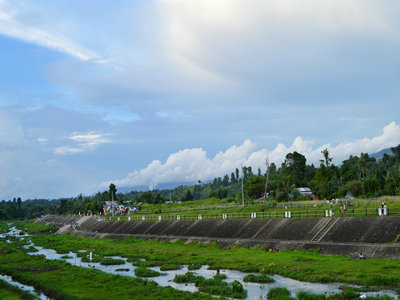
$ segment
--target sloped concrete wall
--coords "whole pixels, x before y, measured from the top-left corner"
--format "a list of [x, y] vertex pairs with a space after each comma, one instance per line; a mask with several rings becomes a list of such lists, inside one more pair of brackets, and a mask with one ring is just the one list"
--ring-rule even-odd
[[[311, 241], [326, 225], [330, 219], [326, 218], [280, 219], [223, 220], [170, 221], [98, 221], [93, 217], [80, 224], [79, 229], [82, 231], [108, 234], [161, 236], [170, 237], [184, 237], [191, 238], [196, 237], [216, 239], [242, 239], [267, 240]], [[338, 218], [334, 225], [323, 237], [321, 242], [348, 243], [391, 243], [400, 232], [400, 217], [365, 217], [363, 218]]]
[[353, 242], [376, 243], [388, 243], [393, 242], [397, 234], [400, 234], [400, 217], [366, 217], [362, 218], [339, 218], [333, 227], [326, 234], [321, 241], [327, 241], [347, 243]]

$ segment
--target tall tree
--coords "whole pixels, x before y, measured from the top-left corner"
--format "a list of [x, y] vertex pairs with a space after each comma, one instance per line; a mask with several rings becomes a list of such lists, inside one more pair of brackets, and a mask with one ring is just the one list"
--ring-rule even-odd
[[239, 177], [240, 173], [239, 175], [239, 170], [237, 167], [235, 170], [236, 180], [237, 183], [239, 179]]
[[330, 163], [332, 162], [333, 158], [329, 157], [329, 152], [327, 148], [326, 148], [321, 151], [321, 152], [323, 155], [324, 159], [319, 161], [322, 163], [325, 163], [326, 168], [328, 168]]
[[399, 171], [400, 169], [400, 143], [398, 146], [394, 147], [391, 148], [391, 150], [396, 160], [398, 167]]
[[282, 168], [285, 173], [285, 174], [289, 176], [290, 183], [295, 185], [299, 187], [305, 184], [305, 177], [306, 159], [303, 155], [295, 151], [292, 153], [288, 153], [285, 160], [282, 165]]

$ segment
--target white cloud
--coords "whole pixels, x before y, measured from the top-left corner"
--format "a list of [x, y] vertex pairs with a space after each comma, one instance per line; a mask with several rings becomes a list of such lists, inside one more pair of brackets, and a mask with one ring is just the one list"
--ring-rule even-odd
[[[282, 144], [278, 144], [274, 150], [270, 151], [263, 149], [256, 151], [256, 144], [250, 140], [246, 140], [241, 146], [232, 146], [224, 152], [217, 153], [214, 158], [207, 158], [207, 152], [200, 148], [187, 149], [171, 154], [164, 163], [158, 160], [152, 161], [146, 168], [132, 172], [125, 178], [112, 181], [118, 186], [139, 186], [146, 185], [153, 188], [162, 183], [180, 182], [184, 181], [189, 182], [194, 182], [198, 180], [205, 180], [226, 174], [229, 174], [241, 165], [252, 166], [253, 170], [260, 168], [265, 170], [264, 162], [267, 157], [279, 167], [280, 163], [284, 161], [286, 154], [296, 151], [304, 155], [307, 159], [308, 164], [314, 163], [317, 167], [322, 156], [321, 152], [324, 148], [328, 149], [336, 164], [339, 164], [351, 155], [360, 155], [361, 152], [368, 153], [374, 153], [386, 148], [395, 146], [400, 143], [400, 126], [393, 122], [383, 128], [382, 135], [370, 138], [365, 138], [350, 142], [341, 143], [335, 146], [329, 145], [323, 145], [314, 149], [314, 145], [313, 141], [307, 141], [298, 136], [294, 141], [291, 146], [287, 147]], [[110, 182], [101, 184], [101, 188], [107, 188]]]
[[79, 134], [75, 133], [70, 137], [68, 138], [70, 139], [81, 143], [82, 146], [95, 146], [99, 144], [111, 142], [101, 134], [97, 134], [93, 132], [90, 132], [86, 134]]
[[66, 138], [78, 143], [74, 146], [64, 146], [58, 147], [53, 150], [54, 154], [58, 154], [63, 155], [80, 153], [85, 151], [92, 150], [98, 145], [111, 142], [108, 138], [105, 137], [106, 135], [93, 132], [83, 134], [73, 133], [70, 137]]
[[85, 151], [81, 148], [72, 147], [62, 146], [64, 147], [59, 147], [54, 149], [54, 153], [57, 154], [64, 155], [68, 154], [72, 154], [79, 153]]
[[83, 60], [98, 59], [99, 57], [96, 53], [82, 46], [63, 36], [62, 33], [52, 32], [51, 27], [41, 28], [26, 24], [18, 18], [19, 13], [25, 13], [21, 12], [16, 8], [6, 2], [2, 1], [0, 3], [0, 33], [5, 35], [52, 49], [68, 54]]

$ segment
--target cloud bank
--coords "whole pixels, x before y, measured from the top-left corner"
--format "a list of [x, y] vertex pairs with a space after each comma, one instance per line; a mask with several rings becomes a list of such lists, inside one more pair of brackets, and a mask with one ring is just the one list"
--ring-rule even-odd
[[[152, 189], [161, 183], [186, 182], [194, 182], [198, 180], [205, 180], [231, 173], [236, 168], [240, 168], [241, 164], [252, 167], [254, 171], [258, 168], [265, 170], [264, 162], [268, 155], [270, 161], [278, 165], [284, 161], [286, 154], [295, 151], [299, 152], [305, 156], [308, 164], [312, 163], [318, 165], [322, 156], [321, 152], [324, 148], [328, 149], [336, 164], [340, 163], [351, 155], [360, 155], [361, 152], [368, 153], [374, 153], [386, 148], [395, 146], [400, 143], [400, 126], [393, 122], [383, 128], [383, 133], [379, 136], [368, 138], [367, 137], [351, 142], [346, 142], [333, 146], [329, 144], [314, 148], [314, 142], [305, 140], [298, 136], [293, 142], [292, 145], [288, 147], [280, 143], [271, 152], [266, 149], [257, 150], [257, 144], [249, 139], [245, 140], [239, 147], [235, 145], [231, 147], [224, 152], [219, 152], [212, 158], [207, 158], [207, 153], [204, 149], [200, 148], [185, 149], [170, 155], [164, 163], [159, 160], [152, 161], [146, 168], [134, 171], [125, 178], [112, 181], [118, 186], [127, 187], [141, 186], [145, 185]], [[101, 184], [101, 188], [107, 188], [110, 182]]]

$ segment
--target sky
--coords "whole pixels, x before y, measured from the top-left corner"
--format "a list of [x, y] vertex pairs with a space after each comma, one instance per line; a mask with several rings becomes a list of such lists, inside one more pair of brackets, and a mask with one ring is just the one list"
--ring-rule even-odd
[[70, 197], [80, 194], [89, 195], [106, 189], [112, 181], [118, 188], [146, 186], [152, 189], [166, 183], [205, 181], [232, 172], [242, 164], [265, 170], [265, 158], [279, 166], [289, 152], [297, 151], [306, 156], [308, 164], [319, 165], [322, 149], [327, 148], [337, 165], [352, 155], [375, 152], [400, 144], [400, 2], [396, 0], [254, 0], [250, 3], [244, 0], [118, 0], [114, 1], [0, 0], [0, 199], [19, 197], [23, 199]]

